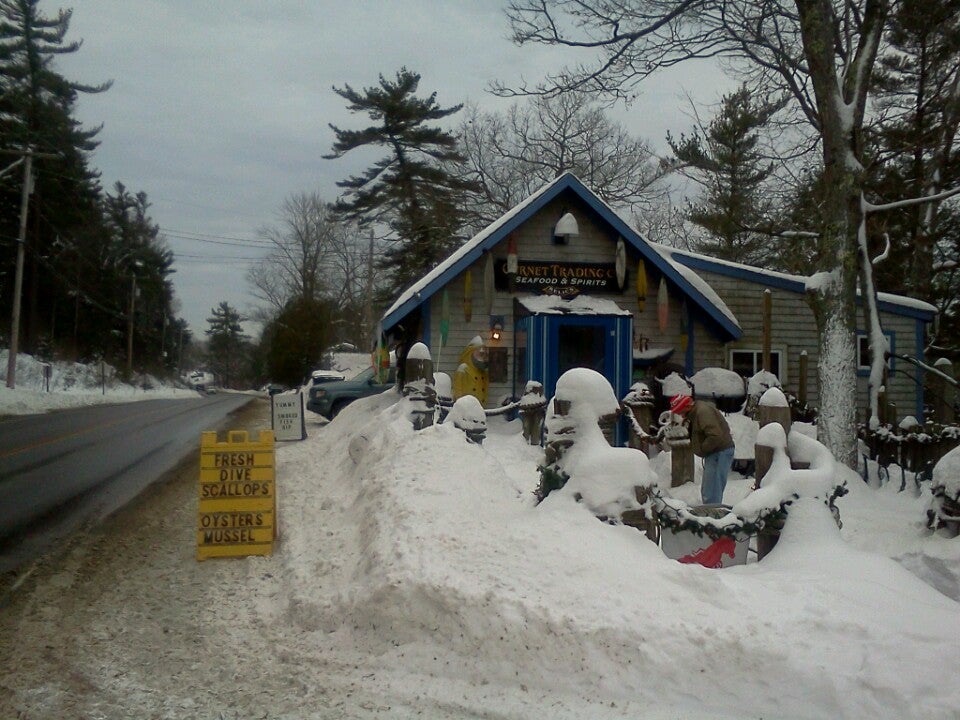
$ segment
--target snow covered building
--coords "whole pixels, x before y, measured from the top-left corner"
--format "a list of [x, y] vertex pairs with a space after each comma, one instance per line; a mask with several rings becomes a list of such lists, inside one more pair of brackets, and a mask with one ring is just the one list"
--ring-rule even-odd
[[[771, 365], [785, 389], [797, 389], [802, 352], [808, 359], [808, 403], [817, 407], [817, 331], [813, 314], [804, 299], [805, 278], [729, 262], [648, 242], [574, 175], [567, 173], [547, 184], [467, 242], [397, 298], [381, 319], [384, 332], [408, 345], [420, 340], [430, 347], [436, 369], [453, 375], [461, 351], [478, 334], [486, 343], [489, 356], [489, 407], [498, 406], [503, 398], [522, 394], [527, 379], [542, 381], [547, 397], [552, 396], [558, 376], [571, 367], [588, 367], [603, 373], [622, 399], [634, 380], [655, 362], [670, 361], [689, 377], [704, 367], [723, 367], [749, 377], [761, 368], [764, 292], [772, 292]], [[934, 319], [935, 307], [918, 300], [880, 293], [881, 320], [893, 351], [922, 359], [926, 324]], [[922, 416], [922, 378], [915, 369], [891, 359], [888, 396], [903, 414]], [[868, 407], [866, 341], [857, 344], [860, 353], [859, 408]]]

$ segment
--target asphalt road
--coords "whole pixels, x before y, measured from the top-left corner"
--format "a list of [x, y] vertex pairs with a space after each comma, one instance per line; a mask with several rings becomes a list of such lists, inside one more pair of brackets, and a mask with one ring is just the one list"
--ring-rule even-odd
[[7, 417], [0, 421], [0, 572], [10, 571], [86, 523], [95, 522], [120, 508], [198, 448], [202, 431], [220, 429], [226, 418], [254, 399], [249, 395], [223, 393], [212, 396], [172, 400], [154, 400], [60, 411], [39, 415]]

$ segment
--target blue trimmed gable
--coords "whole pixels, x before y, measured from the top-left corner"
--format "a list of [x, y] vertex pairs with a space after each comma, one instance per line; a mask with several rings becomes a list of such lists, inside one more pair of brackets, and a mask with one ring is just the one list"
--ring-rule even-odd
[[738, 339], [742, 333], [737, 323], [706, 297], [703, 292], [687, 280], [668, 258], [654, 249], [614, 211], [572, 174], [566, 173], [549, 184], [469, 241], [404, 293], [382, 318], [383, 330], [389, 330], [482, 257], [564, 192], [571, 192], [584, 202], [591, 211], [630, 247], [682, 294], [707, 318], [718, 328], [725, 340]]

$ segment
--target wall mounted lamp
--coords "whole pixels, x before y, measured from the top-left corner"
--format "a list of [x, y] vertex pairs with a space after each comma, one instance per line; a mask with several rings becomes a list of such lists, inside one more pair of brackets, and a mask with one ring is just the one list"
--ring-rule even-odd
[[500, 315], [490, 315], [490, 322], [491, 340], [495, 341], [499, 341], [502, 336], [504, 325], [504, 316]]

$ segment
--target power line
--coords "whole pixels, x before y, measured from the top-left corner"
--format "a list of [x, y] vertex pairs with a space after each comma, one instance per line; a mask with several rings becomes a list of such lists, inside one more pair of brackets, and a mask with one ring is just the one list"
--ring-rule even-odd
[[268, 247], [275, 246], [274, 242], [266, 238], [242, 238], [195, 231], [182, 230], [160, 227], [160, 232], [164, 234], [188, 240], [196, 240], [202, 242], [213, 242], [218, 241], [234, 243], [244, 243], [259, 247]]

